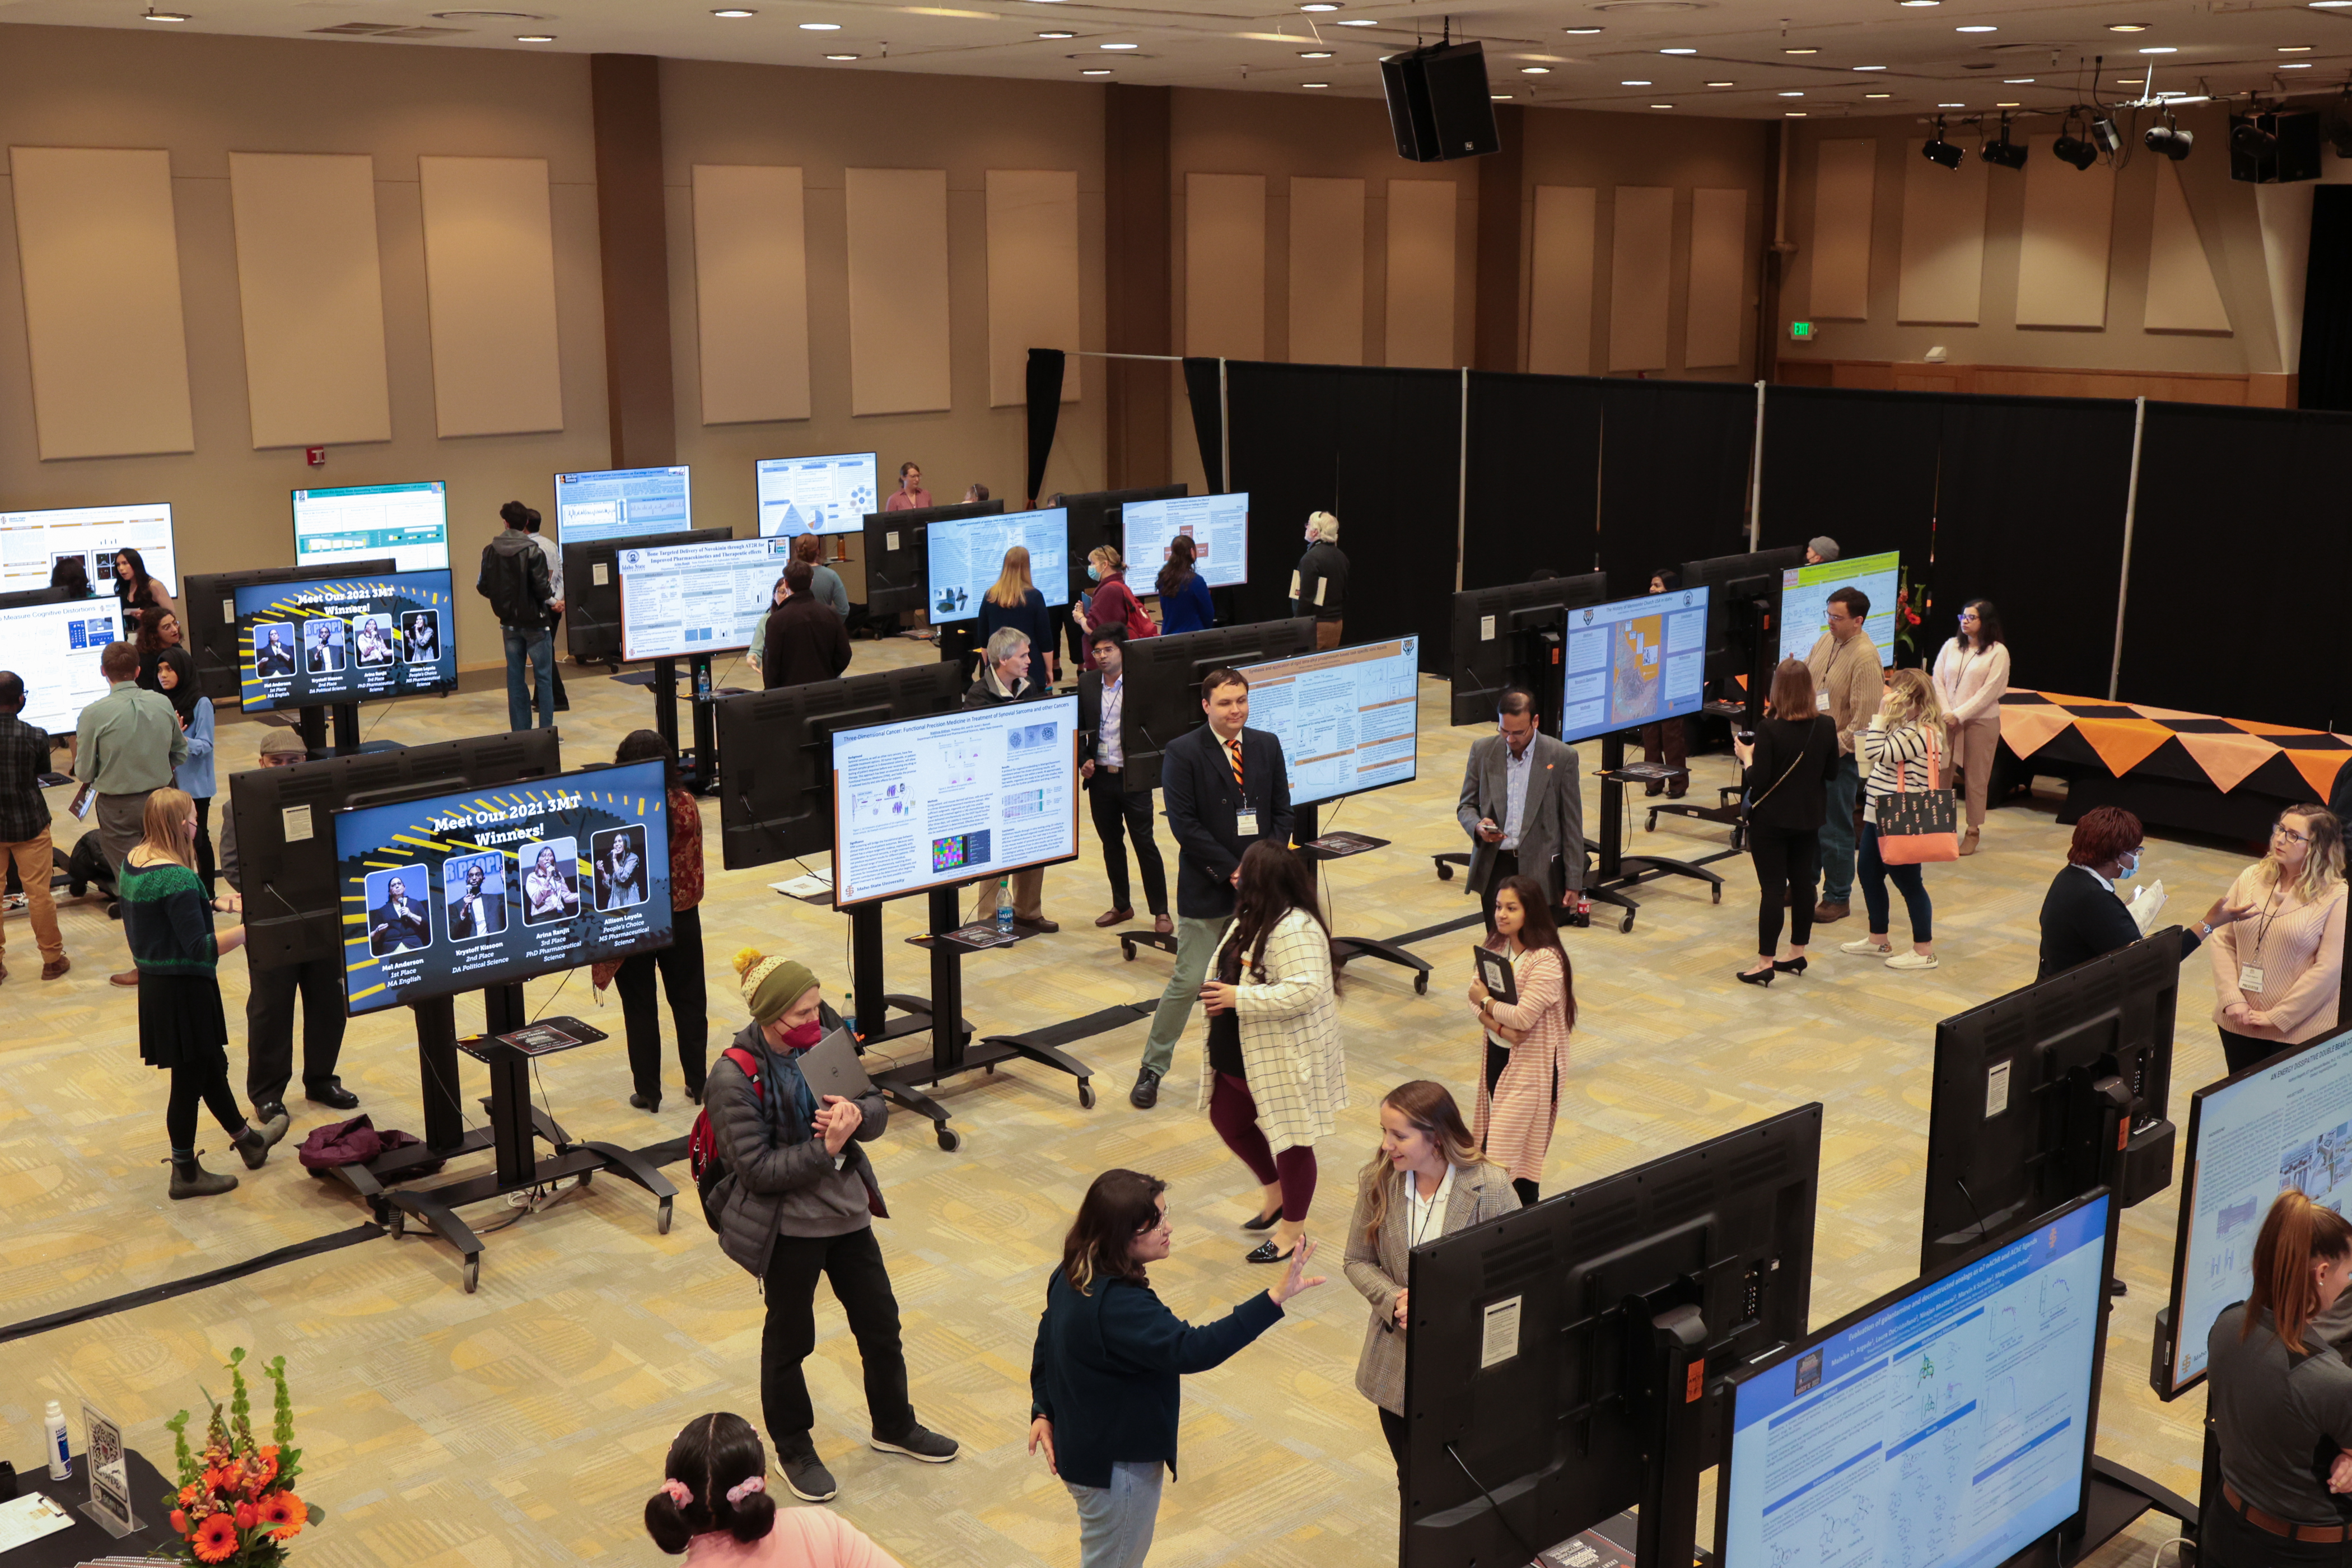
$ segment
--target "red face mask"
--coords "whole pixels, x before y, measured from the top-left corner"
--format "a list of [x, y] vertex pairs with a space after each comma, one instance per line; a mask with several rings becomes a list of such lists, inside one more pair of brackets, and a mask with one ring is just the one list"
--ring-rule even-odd
[[818, 1044], [823, 1036], [822, 1019], [813, 1017], [805, 1023], [789, 1029], [782, 1037], [782, 1043], [792, 1049], [804, 1051]]

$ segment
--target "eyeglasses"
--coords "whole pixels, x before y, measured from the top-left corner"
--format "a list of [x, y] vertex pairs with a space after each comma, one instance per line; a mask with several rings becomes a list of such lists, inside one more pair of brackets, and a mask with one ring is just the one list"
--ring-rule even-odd
[[2293, 843], [2307, 844], [2311, 841], [2309, 835], [2290, 828], [2283, 822], [2273, 825], [2272, 832], [2273, 837], [2284, 837]]

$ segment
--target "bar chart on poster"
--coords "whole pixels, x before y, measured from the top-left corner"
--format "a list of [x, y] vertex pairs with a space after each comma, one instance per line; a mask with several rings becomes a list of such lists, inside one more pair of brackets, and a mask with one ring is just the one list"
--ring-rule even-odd
[[1419, 637], [1409, 637], [1245, 667], [1242, 672], [1251, 682], [1250, 725], [1274, 732], [1282, 742], [1293, 805], [1307, 805], [1413, 779], [1417, 769]]

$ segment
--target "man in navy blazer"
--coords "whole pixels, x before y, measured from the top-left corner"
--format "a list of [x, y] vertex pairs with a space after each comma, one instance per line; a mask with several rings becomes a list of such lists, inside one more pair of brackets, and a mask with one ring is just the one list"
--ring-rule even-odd
[[1130, 1102], [1139, 1109], [1151, 1109], [1234, 910], [1234, 885], [1243, 853], [1261, 837], [1287, 847], [1294, 823], [1281, 742], [1271, 732], [1247, 729], [1248, 684], [1239, 671], [1220, 668], [1202, 680], [1202, 708], [1208, 722], [1164, 748], [1160, 780], [1171, 834], [1179, 847], [1176, 963], [1154, 1017]]

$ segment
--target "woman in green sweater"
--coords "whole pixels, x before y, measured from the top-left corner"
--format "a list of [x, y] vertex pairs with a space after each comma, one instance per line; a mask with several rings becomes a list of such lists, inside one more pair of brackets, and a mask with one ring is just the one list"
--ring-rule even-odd
[[139, 1030], [142, 1059], [172, 1074], [167, 1121], [172, 1149], [170, 1197], [180, 1199], [227, 1192], [238, 1184], [236, 1176], [205, 1172], [194, 1145], [199, 1101], [210, 1108], [249, 1169], [258, 1168], [290, 1124], [283, 1110], [257, 1130], [239, 1112], [229, 1083], [225, 1016], [216, 975], [217, 958], [244, 943], [242, 924], [215, 934], [194, 865], [195, 806], [192, 796], [176, 788], [163, 788], [149, 795], [143, 816], [144, 838], [124, 859], [119, 882], [125, 934], [139, 974]]

